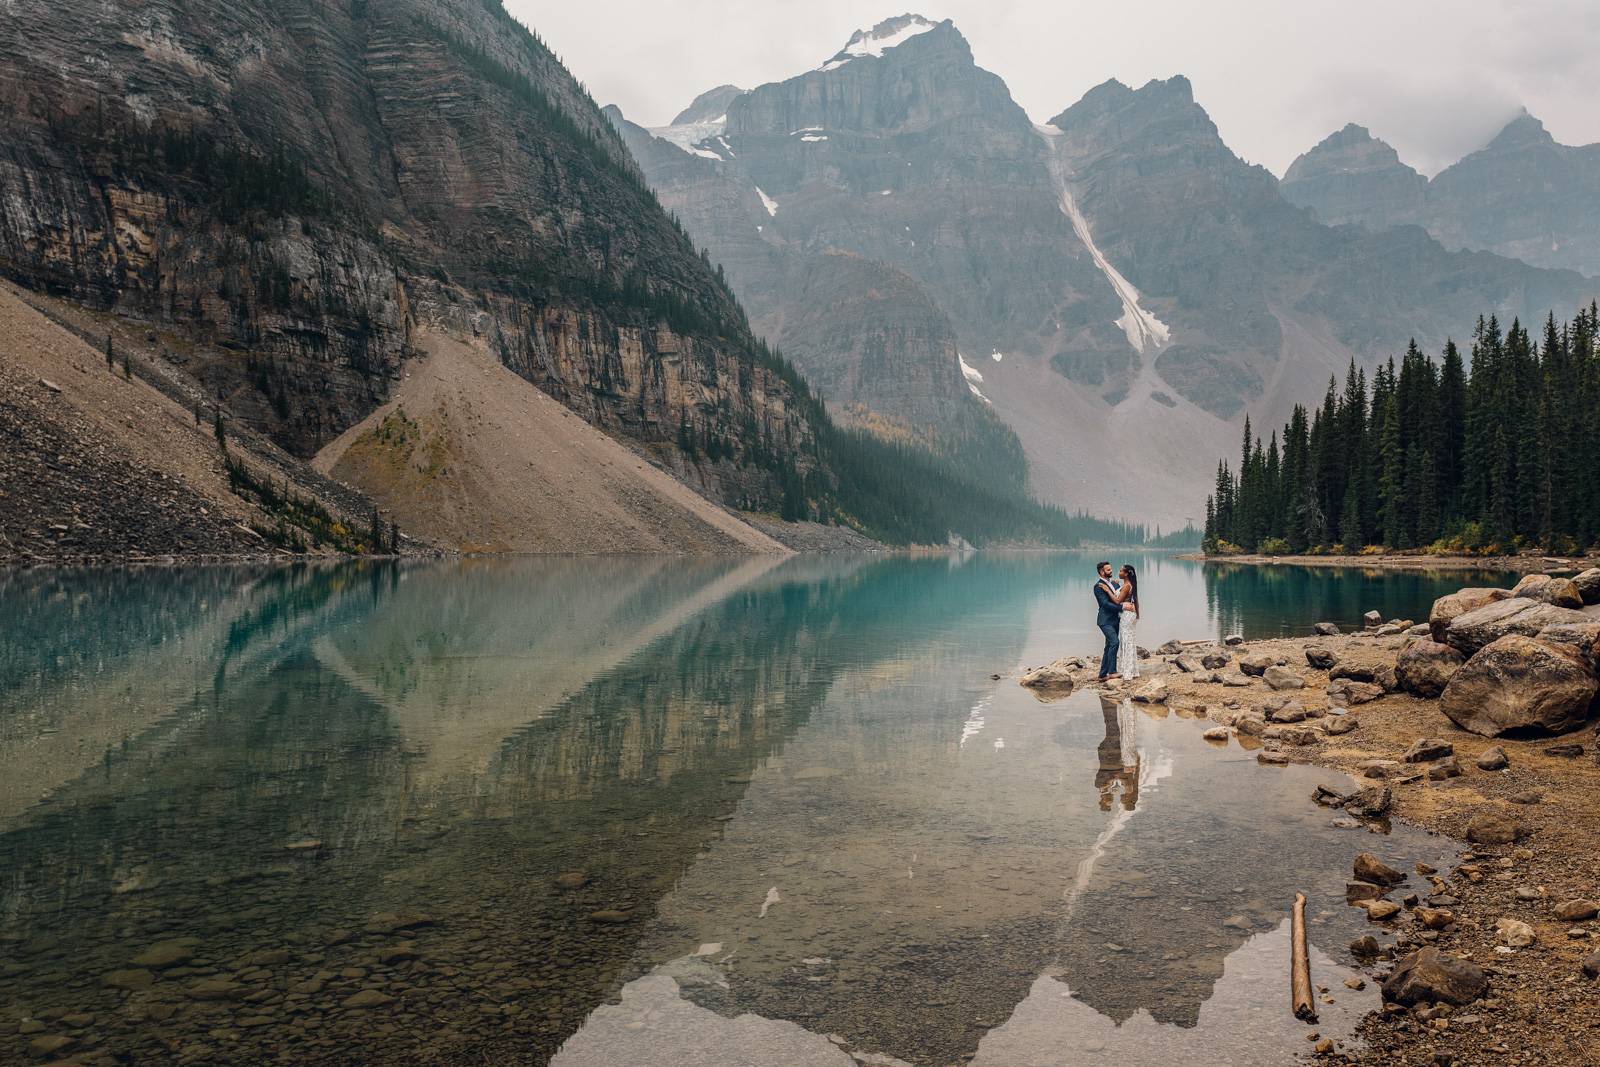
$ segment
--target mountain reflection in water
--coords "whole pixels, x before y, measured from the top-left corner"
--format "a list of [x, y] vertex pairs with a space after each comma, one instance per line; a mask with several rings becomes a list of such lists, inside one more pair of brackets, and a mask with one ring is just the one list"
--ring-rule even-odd
[[[1358, 926], [1341, 899], [1347, 860], [1369, 840], [1306, 802], [1318, 770], [1259, 768], [1239, 750], [1214, 751], [1176, 711], [1101, 703], [1091, 692], [1043, 704], [1014, 684], [1015, 667], [1092, 646], [1091, 557], [982, 555], [963, 560], [866, 557], [735, 560], [490, 560], [438, 563], [16, 572], [0, 576], [0, 608], [13, 623], [0, 638], [0, 965], [16, 1017], [94, 1016], [72, 1033], [80, 1048], [133, 1058], [227, 1062], [416, 1061], [546, 1062], [622, 1062], [641, 1030], [663, 1051], [674, 1026], [706, 1035], [733, 1025], [748, 1063], [796, 1063], [849, 1050], [924, 1065], [990, 1055], [1089, 1013], [1119, 1034], [1199, 1029], [1251, 944], [1271, 942], [1296, 888], [1312, 895], [1313, 941], [1336, 959]], [[1201, 566], [1154, 556], [1144, 561], [1147, 643], [1216, 632], [1226, 617]], [[1401, 832], [1381, 845], [1394, 863], [1432, 855], [1432, 841]], [[0, 1037], [0, 1063], [26, 1056], [25, 1038]]]

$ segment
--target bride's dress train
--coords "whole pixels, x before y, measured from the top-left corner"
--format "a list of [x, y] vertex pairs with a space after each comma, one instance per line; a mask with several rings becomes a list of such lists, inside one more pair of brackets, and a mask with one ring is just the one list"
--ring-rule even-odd
[[1135, 612], [1124, 610], [1122, 614], [1119, 633], [1120, 644], [1117, 663], [1117, 673], [1125, 679], [1133, 679], [1139, 677], [1139, 661], [1136, 644], [1136, 636], [1137, 616]]

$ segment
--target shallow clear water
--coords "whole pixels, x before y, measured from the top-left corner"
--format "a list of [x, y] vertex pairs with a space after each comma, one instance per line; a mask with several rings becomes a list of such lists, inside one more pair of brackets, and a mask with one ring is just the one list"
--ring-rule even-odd
[[[1341, 898], [1350, 858], [1371, 847], [1399, 866], [1444, 853], [1446, 843], [1400, 826], [1381, 839], [1310, 804], [1312, 785], [1339, 776], [1305, 767], [1263, 768], [1238, 746], [1209, 746], [1185, 712], [1103, 705], [1092, 692], [1045, 704], [1014, 684], [1015, 667], [1093, 648], [1092, 557], [979, 555], [964, 560], [842, 557], [771, 560], [556, 560], [0, 573], [0, 1062], [25, 1062], [38, 1035], [71, 1037], [74, 1056], [157, 1062], [893, 1063], [1069, 1064], [1188, 1055], [1265, 1065], [1308, 1047], [1287, 1009], [1285, 914], [1296, 889], [1308, 893], [1318, 982], [1333, 989], [1320, 1031], [1346, 1033], [1375, 994], [1344, 989], [1345, 945], [1367, 925]], [[1227, 569], [1144, 556], [1142, 645], [1179, 637], [1299, 632], [1318, 619], [1421, 615], [1432, 598], [1482, 576]]]

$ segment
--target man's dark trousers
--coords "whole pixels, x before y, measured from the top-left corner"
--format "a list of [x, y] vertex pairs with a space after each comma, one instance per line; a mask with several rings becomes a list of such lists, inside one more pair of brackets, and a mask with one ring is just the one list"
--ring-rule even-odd
[[1120, 617], [1111, 622], [1099, 621], [1098, 627], [1106, 639], [1098, 677], [1103, 678], [1116, 671], [1118, 658], [1120, 651]]

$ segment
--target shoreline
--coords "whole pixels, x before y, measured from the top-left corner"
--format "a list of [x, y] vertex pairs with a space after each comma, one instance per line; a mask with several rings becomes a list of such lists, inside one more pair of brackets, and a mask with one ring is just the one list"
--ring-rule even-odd
[[[1600, 1001], [1589, 968], [1600, 968], [1600, 919], [1562, 919], [1557, 906], [1600, 899], [1600, 882], [1591, 861], [1600, 851], [1600, 737], [1592, 717], [1574, 732], [1525, 738], [1486, 737], [1459, 729], [1432, 700], [1399, 690], [1393, 669], [1400, 650], [1416, 636], [1389, 628], [1325, 636], [1258, 639], [1229, 647], [1214, 641], [1186, 642], [1182, 651], [1151, 655], [1139, 680], [1096, 684], [1093, 656], [1056, 661], [1068, 684], [1034, 689], [1042, 700], [1091, 687], [1159, 717], [1174, 713], [1193, 720], [1216, 748], [1256, 755], [1261, 764], [1306, 763], [1351, 775], [1352, 786], [1383, 798], [1376, 813], [1351, 806], [1327, 814], [1351, 830], [1349, 863], [1364, 851], [1385, 859], [1385, 820], [1397, 819], [1447, 837], [1457, 852], [1453, 868], [1408, 872], [1405, 883], [1392, 887], [1354, 886], [1400, 905], [1386, 920], [1372, 917], [1370, 933], [1382, 944], [1379, 958], [1358, 958], [1369, 982], [1381, 984], [1396, 962], [1430, 945], [1485, 972], [1489, 992], [1465, 1005], [1388, 1005], [1369, 1014], [1358, 1029], [1361, 1047], [1308, 1049], [1310, 1062], [1382, 1065], [1499, 1062], [1515, 1049], [1531, 1062], [1600, 1063]], [[1471, 843], [1468, 824], [1486, 811], [1511, 819], [1524, 831], [1508, 844]], [[1260, 666], [1272, 661], [1303, 679], [1305, 688], [1274, 689], [1265, 682]], [[1530, 946], [1509, 947], [1498, 925], [1505, 919], [1528, 924], [1537, 940]], [[1407, 763], [1405, 754], [1423, 738], [1442, 743], [1446, 768], [1435, 771], [1442, 756]], [[1477, 761], [1496, 745], [1509, 757], [1505, 769], [1484, 769]], [[1332, 700], [1327, 690], [1371, 678], [1351, 696]], [[1220, 672], [1204, 669], [1199, 657], [1209, 654], [1228, 657]], [[1324, 795], [1306, 801], [1342, 808], [1346, 797]], [[1264, 712], [1293, 699], [1301, 712]], [[1312, 667], [1308, 647], [1331, 669]]]
[[1200, 552], [1189, 551], [1179, 554], [1178, 559], [1200, 563], [1257, 566], [1291, 566], [1389, 570], [1504, 571], [1522, 574], [1580, 571], [1596, 564], [1596, 557], [1566, 557], [1530, 555], [1477, 557], [1473, 556], [1432, 556], [1420, 554], [1393, 553], [1371, 556], [1353, 555], [1296, 555], [1268, 556], [1257, 554], [1210, 556]]

